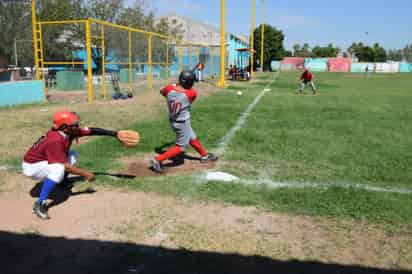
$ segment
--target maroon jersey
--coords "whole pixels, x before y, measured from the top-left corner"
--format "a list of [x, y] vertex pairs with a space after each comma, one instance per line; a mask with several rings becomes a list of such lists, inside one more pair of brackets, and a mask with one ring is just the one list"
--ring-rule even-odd
[[[24, 157], [24, 162], [30, 163], [34, 163], [42, 161], [46, 161], [50, 164], [55, 163], [59, 163], [64, 164], [67, 160], [67, 156], [71, 145], [73, 140], [69, 138], [69, 136], [65, 136], [58, 131], [53, 130], [49, 130], [46, 135], [39, 138], [26, 153]], [[89, 128], [80, 128], [80, 137], [90, 135], [91, 132]]]
[[161, 94], [166, 97], [168, 105], [169, 117], [172, 122], [179, 121], [185, 121], [190, 119], [190, 107], [193, 102], [197, 96], [197, 92], [193, 89], [186, 90], [182, 89], [182, 90], [172, 85], [169, 85], [161, 90]]
[[307, 71], [305, 71], [301, 76], [301, 80], [304, 80], [309, 82], [312, 81], [313, 78], [313, 74], [311, 72]]

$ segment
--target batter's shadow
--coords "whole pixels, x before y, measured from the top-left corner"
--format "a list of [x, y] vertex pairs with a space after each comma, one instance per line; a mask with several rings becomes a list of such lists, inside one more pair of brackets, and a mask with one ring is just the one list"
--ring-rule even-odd
[[[83, 182], [84, 178], [80, 176], [72, 176], [68, 178], [62, 183], [57, 185], [49, 195], [48, 199], [53, 201], [47, 205], [48, 209], [49, 208], [56, 206], [63, 203], [68, 200], [70, 196], [74, 196], [84, 194], [92, 194], [97, 191], [92, 188], [88, 188], [82, 191], [73, 192], [72, 189], [76, 183]], [[42, 188], [43, 182], [38, 182], [30, 191], [30, 195], [34, 198], [38, 198], [40, 194]]]
[[[181, 153], [181, 154], [175, 157], [169, 159], [170, 161], [171, 162], [164, 163], [163, 166], [166, 167], [174, 167], [179, 166], [184, 164], [185, 160], [195, 161], [199, 161], [202, 159], [199, 157], [188, 155], [185, 153]], [[170, 143], [166, 143], [158, 147], [155, 147], [154, 151], [158, 154], [162, 154], [162, 153], [166, 152], [167, 148], [173, 145], [175, 145], [175, 142], [168, 142]]]

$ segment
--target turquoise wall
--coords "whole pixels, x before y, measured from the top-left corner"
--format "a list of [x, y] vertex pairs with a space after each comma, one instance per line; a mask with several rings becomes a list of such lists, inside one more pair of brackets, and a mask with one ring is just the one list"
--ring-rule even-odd
[[365, 73], [365, 68], [368, 67], [368, 72], [374, 72], [374, 63], [352, 63], [351, 68], [351, 72]]
[[235, 66], [245, 67], [249, 65], [249, 58], [250, 56], [248, 52], [240, 52], [236, 50], [238, 49], [245, 48], [249, 48], [249, 44], [244, 42], [236, 37], [232, 35], [229, 35], [227, 52], [228, 56], [226, 67], [229, 67], [230, 65]]
[[280, 70], [281, 65], [281, 61], [271, 61], [271, 69], [272, 71], [276, 71]]
[[43, 81], [18, 81], [14, 82], [10, 82], [0, 83], [0, 106], [7, 106], [24, 104], [35, 103], [40, 103], [45, 101], [44, 94], [44, 90]]
[[328, 60], [328, 58], [307, 58], [306, 57], [304, 66], [309, 69], [313, 71], [327, 71], [328, 69], [328, 64], [327, 66]]
[[412, 63], [401, 63], [400, 66], [400, 72], [412, 72]]

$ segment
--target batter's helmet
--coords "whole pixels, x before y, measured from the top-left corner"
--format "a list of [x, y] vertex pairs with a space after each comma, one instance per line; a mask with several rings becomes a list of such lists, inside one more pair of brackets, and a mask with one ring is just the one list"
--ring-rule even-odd
[[179, 83], [182, 87], [186, 89], [190, 89], [193, 87], [195, 80], [195, 76], [193, 72], [188, 70], [184, 70], [186, 71], [182, 71], [179, 76]]
[[58, 111], [60, 112], [56, 112], [53, 116], [53, 129], [57, 129], [56, 130], [61, 128], [64, 126], [79, 126], [80, 118], [76, 113], [68, 111]]

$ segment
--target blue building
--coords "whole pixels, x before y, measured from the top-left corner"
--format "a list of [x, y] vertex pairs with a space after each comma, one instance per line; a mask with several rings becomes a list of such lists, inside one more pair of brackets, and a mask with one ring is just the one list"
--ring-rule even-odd
[[[220, 28], [200, 22], [192, 18], [178, 15], [174, 13], [172, 13], [157, 19], [158, 21], [163, 18], [166, 18], [169, 22], [173, 22], [177, 25], [181, 24], [184, 31], [183, 38], [185, 42], [197, 44], [208, 45], [214, 48], [214, 52], [210, 55], [215, 56], [217, 62], [219, 62], [221, 57], [217, 58], [220, 54], [220, 50], [217, 49], [220, 47]], [[249, 65], [249, 53], [244, 51], [238, 51], [238, 49], [250, 48], [249, 39], [250, 38], [230, 33], [226, 33], [226, 67], [233, 66], [245, 67]]]

